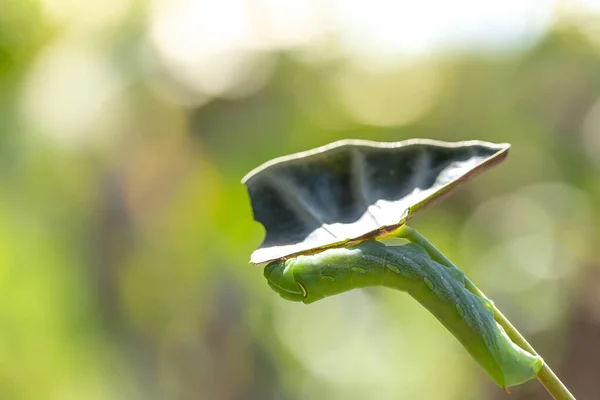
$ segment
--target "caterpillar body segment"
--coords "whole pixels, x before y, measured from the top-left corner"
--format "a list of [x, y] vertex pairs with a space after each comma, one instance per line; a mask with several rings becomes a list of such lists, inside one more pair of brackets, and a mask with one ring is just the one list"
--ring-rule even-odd
[[457, 269], [450, 269], [434, 261], [422, 247], [413, 243], [397, 246], [387, 246], [375, 240], [368, 240], [352, 247], [331, 249], [318, 253], [270, 263], [265, 268], [265, 274], [270, 286], [284, 298], [293, 301], [301, 301], [308, 304], [324, 298], [358, 288], [383, 286], [407, 292], [433, 314], [461, 343], [499, 386], [506, 387], [518, 385], [535, 377], [543, 365], [542, 359], [522, 349], [510, 340], [504, 329], [494, 320], [493, 307], [491, 301], [477, 296], [465, 288], [464, 273]]

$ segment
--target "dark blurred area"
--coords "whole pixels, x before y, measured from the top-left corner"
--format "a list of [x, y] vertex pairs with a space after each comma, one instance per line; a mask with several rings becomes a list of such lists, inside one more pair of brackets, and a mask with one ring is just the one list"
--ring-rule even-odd
[[[433, 316], [406, 295], [383, 289], [355, 291], [308, 306], [284, 301], [267, 286], [261, 267], [247, 263], [265, 233], [253, 219], [242, 176], [269, 159], [348, 137], [390, 142], [419, 137], [453, 141], [475, 139], [513, 144], [508, 159], [411, 222], [476, 282], [532, 343], [579, 399], [600, 399], [600, 264], [598, 260], [600, 177], [600, 6], [592, 1], [477, 2], [472, 0], [445, 1], [191, 0], [107, 0], [99, 3], [70, 0], [0, 0], [0, 399], [286, 399], [498, 399], [506, 397]], [[547, 395], [536, 381], [512, 389], [511, 399], [547, 399]]]

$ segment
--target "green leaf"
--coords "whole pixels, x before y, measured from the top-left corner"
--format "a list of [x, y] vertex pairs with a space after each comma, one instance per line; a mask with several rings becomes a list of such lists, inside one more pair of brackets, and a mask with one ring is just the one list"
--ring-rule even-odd
[[420, 209], [438, 199], [460, 184], [501, 161], [507, 156], [510, 145], [473, 141], [451, 143], [426, 139], [412, 139], [407, 141], [388, 143], [359, 140], [343, 140], [311, 150], [274, 159], [253, 170], [241, 180], [247, 186], [255, 219], [265, 227], [266, 235], [262, 244], [251, 256], [251, 263], [261, 263], [297, 255], [310, 253], [331, 247], [341, 247], [353, 242], [384, 236], [400, 227]]

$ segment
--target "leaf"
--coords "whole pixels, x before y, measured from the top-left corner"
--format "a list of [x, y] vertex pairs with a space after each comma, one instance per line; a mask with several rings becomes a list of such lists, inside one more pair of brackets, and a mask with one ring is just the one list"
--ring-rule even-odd
[[510, 144], [496, 144], [479, 141], [469, 141], [452, 143], [426, 139], [412, 139], [407, 141], [387, 143], [361, 140], [342, 140], [311, 150], [274, 159], [265, 163], [245, 176], [241, 182], [247, 186], [255, 219], [265, 227], [266, 235], [262, 244], [251, 256], [251, 263], [261, 263], [297, 255], [316, 252], [326, 248], [339, 247], [370, 238], [383, 236], [399, 228], [420, 209], [438, 199], [460, 184], [500, 162], [507, 156]]

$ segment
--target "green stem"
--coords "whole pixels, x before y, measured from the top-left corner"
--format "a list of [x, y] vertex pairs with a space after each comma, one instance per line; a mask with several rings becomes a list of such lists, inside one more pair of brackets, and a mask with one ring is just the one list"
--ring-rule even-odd
[[[433, 260], [449, 268], [459, 269], [446, 257], [429, 241], [415, 230], [404, 224], [395, 234], [399, 237], [404, 238], [423, 247], [429, 254]], [[575, 398], [545, 362], [537, 377], [539, 381], [553, 398], [559, 400], [575, 400]], [[495, 319], [504, 329], [513, 342], [525, 350], [533, 354], [538, 354], [535, 350], [501, 312], [494, 306], [494, 315]], [[487, 298], [485, 295], [475, 284], [465, 277], [465, 287], [470, 291], [476, 295], [483, 298]]]

